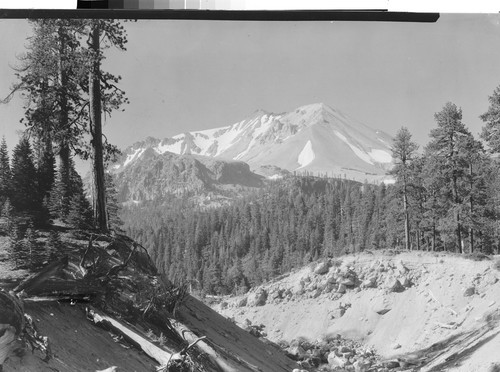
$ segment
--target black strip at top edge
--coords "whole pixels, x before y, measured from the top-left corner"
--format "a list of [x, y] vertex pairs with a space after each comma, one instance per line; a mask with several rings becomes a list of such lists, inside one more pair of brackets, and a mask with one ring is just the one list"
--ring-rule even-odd
[[142, 19], [199, 20], [257, 21], [371, 21], [394, 22], [424, 22], [429, 23], [436, 22], [439, 18], [439, 13], [390, 12], [383, 10], [297, 10], [240, 11], [236, 10], [188, 10], [154, 9], [148, 10], [105, 9], [46, 10], [35, 9], [0, 9], [0, 18], [34, 19], [39, 18], [104, 18], [127, 19]]

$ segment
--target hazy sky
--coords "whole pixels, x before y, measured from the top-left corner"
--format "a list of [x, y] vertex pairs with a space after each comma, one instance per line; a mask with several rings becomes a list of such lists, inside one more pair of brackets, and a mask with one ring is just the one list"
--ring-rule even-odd
[[[449, 100], [463, 108], [464, 121], [475, 135], [483, 124], [478, 117], [488, 108], [488, 97], [500, 83], [500, 15], [442, 15], [436, 24], [365, 22], [299, 22], [173, 21], [161, 20], [126, 23], [129, 39], [126, 53], [109, 50], [105, 68], [123, 77], [122, 84], [131, 102], [124, 113], [117, 113], [107, 120], [104, 130], [110, 140], [122, 148], [148, 136], [163, 138], [186, 131], [225, 126], [241, 120], [259, 108], [274, 112], [288, 111], [305, 104], [323, 102], [342, 111], [374, 128], [381, 129], [392, 135], [403, 125], [407, 126], [421, 145], [426, 144], [430, 129], [435, 126], [433, 115]], [[0, 96], [4, 97], [15, 79], [10, 65], [16, 64], [16, 55], [23, 52], [25, 40], [31, 31], [25, 20], [0, 20]], [[17, 98], [6, 105], [0, 105], [0, 135], [5, 134], [11, 149], [17, 141], [16, 130], [21, 130], [22, 102]]]

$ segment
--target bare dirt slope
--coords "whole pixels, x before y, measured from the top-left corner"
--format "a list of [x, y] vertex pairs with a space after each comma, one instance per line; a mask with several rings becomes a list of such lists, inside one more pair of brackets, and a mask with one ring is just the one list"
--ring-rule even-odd
[[33, 353], [28, 348], [22, 356], [11, 355], [4, 365], [4, 371], [20, 371], [24, 372], [43, 371], [63, 371], [72, 372], [101, 370], [113, 366], [119, 366], [118, 371], [151, 371], [155, 369], [156, 363], [153, 359], [124, 343], [114, 341], [113, 337], [106, 331], [93, 325], [86, 319], [84, 310], [81, 305], [73, 306], [56, 303], [30, 304], [26, 305], [25, 311], [32, 317], [40, 333], [48, 337], [54, 357], [47, 361], [43, 361], [44, 355], [37, 351]]
[[217, 306], [218, 311], [244, 325], [247, 318], [254, 324], [264, 324], [270, 340], [275, 341], [305, 338], [312, 341], [340, 334], [344, 337], [359, 340], [386, 358], [403, 357], [421, 363], [420, 370], [435, 371], [447, 370], [462, 371], [484, 371], [495, 363], [500, 363], [500, 339], [498, 321], [500, 317], [500, 272], [495, 260], [477, 261], [453, 255], [408, 252], [397, 254], [368, 253], [348, 256], [328, 263], [317, 263], [264, 286], [254, 289], [246, 296], [226, 300]]
[[[67, 255], [47, 265], [15, 287], [15, 278], [8, 273], [0, 278], [14, 281], [0, 284], [0, 290], [12, 290], [8, 297], [24, 302], [25, 323], [29, 323], [30, 316], [35, 327], [25, 327], [20, 336], [29, 343], [41, 342], [44, 346], [33, 352], [18, 340], [15, 348], [10, 342], [6, 361], [1, 360], [5, 371], [97, 371], [116, 366], [116, 371], [155, 371], [157, 367], [173, 367], [168, 363], [196, 339], [206, 337], [188, 349], [190, 365], [199, 372], [255, 372], [259, 371], [280, 372], [291, 371], [299, 366], [294, 361], [288, 358], [278, 346], [266, 343], [251, 335], [200, 301], [185, 293], [182, 287], [174, 287], [158, 274], [146, 252], [126, 236], [113, 236], [106, 241], [90, 243], [81, 250], [73, 250]], [[41, 336], [48, 337], [51, 353], [46, 353], [46, 343]], [[0, 312], [7, 312], [10, 308], [0, 306]], [[30, 337], [35, 328], [37, 337]]]

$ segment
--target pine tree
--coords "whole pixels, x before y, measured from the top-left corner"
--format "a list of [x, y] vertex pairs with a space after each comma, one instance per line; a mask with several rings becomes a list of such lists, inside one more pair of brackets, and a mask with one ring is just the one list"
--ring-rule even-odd
[[1, 229], [7, 232], [10, 231], [11, 226], [14, 220], [13, 212], [13, 208], [10, 202], [10, 198], [7, 198], [4, 203], [1, 210], [1, 215], [4, 219], [4, 223]]
[[75, 229], [80, 230], [87, 230], [92, 228], [92, 213], [91, 209], [90, 204], [83, 194], [76, 194], [71, 197], [69, 207], [69, 212], [66, 220], [69, 225]]
[[394, 167], [391, 172], [396, 178], [398, 187], [400, 188], [403, 202], [404, 216], [405, 242], [405, 246], [408, 251], [411, 247], [410, 242], [410, 220], [408, 200], [409, 187], [412, 181], [410, 177], [411, 173], [410, 170], [411, 164], [415, 157], [418, 145], [411, 140], [411, 133], [406, 127], [402, 127], [397, 133], [392, 146], [392, 153], [394, 161]]
[[483, 114], [479, 117], [486, 123], [482, 130], [481, 136], [486, 142], [490, 148], [491, 152], [496, 153], [500, 153], [500, 85], [494, 89], [493, 95], [488, 98], [490, 104], [486, 113]]
[[36, 168], [34, 164], [32, 150], [29, 142], [26, 137], [22, 137], [14, 149], [13, 153], [12, 170], [12, 192], [11, 201], [15, 211], [19, 213], [34, 217], [38, 216], [42, 208], [42, 199], [39, 193]]
[[48, 256], [50, 261], [57, 259], [60, 255], [62, 251], [63, 247], [60, 235], [58, 231], [52, 228], [49, 232], [49, 237], [47, 243], [47, 248], [46, 248]]
[[[88, 84], [91, 142], [92, 146], [93, 196], [94, 217], [97, 228], [103, 231], [107, 231], [109, 227], [108, 222], [108, 214], [106, 204], [105, 175], [105, 161], [102, 128], [102, 113], [110, 114], [112, 110], [118, 109], [123, 104], [128, 102], [123, 91], [116, 86], [121, 77], [102, 71], [103, 50], [105, 46], [104, 42], [120, 50], [124, 50], [127, 39], [125, 29], [118, 20], [91, 20], [88, 24], [88, 54], [90, 58], [88, 62], [89, 79]], [[108, 153], [113, 152], [116, 148], [108, 148]]]
[[10, 165], [7, 144], [4, 136], [0, 145], [0, 205], [3, 205], [7, 199], [11, 196], [11, 181], [12, 183]]
[[16, 220], [12, 222], [9, 226], [9, 232], [8, 230], [9, 238], [10, 252], [11, 256], [14, 260], [16, 268], [20, 268], [25, 267], [27, 260], [27, 256], [25, 252], [21, 234], [19, 226]]
[[29, 269], [33, 269], [43, 262], [43, 255], [38, 250], [38, 246], [36, 241], [36, 237], [34, 228], [32, 224], [30, 224], [25, 233], [25, 236], [23, 242], [24, 249], [26, 253], [27, 257], [27, 262]]
[[429, 163], [431, 170], [430, 174], [435, 180], [440, 182], [440, 201], [446, 205], [447, 214], [440, 220], [442, 233], [446, 233], [446, 231], [453, 231], [455, 235], [455, 245], [459, 253], [463, 253], [463, 225], [461, 209], [464, 195], [461, 193], [460, 184], [463, 180], [466, 173], [467, 165], [464, 160], [463, 152], [464, 154], [463, 139], [470, 135], [462, 121], [462, 110], [452, 103], [448, 102], [441, 111], [435, 114], [435, 119], [437, 123], [438, 127], [432, 130], [430, 135], [431, 141], [427, 147]]

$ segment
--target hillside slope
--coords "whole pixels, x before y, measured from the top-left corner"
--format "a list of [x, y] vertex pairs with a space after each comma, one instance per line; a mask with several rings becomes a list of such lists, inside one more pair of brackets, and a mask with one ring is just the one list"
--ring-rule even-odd
[[[4, 282], [11, 276], [9, 272], [0, 272], [0, 279], [4, 284], [2, 290], [11, 290], [11, 294], [3, 293], [3, 297], [24, 302], [25, 330], [21, 335], [27, 344], [12, 343], [3, 337], [8, 333], [0, 333], [0, 365], [4, 365], [4, 371], [94, 371], [114, 366], [116, 371], [154, 371], [158, 367], [166, 367], [190, 343], [202, 337], [188, 352], [188, 360], [198, 371], [215, 372], [250, 372], [263, 371], [288, 372], [297, 367], [277, 346], [264, 343], [217, 313], [205, 304], [185, 293], [182, 287], [175, 287], [158, 274], [146, 252], [133, 241], [124, 236], [102, 236], [91, 241], [71, 239], [72, 246], [78, 245], [80, 249], [70, 249], [63, 257], [54, 261], [20, 283]], [[11, 310], [4, 306], [0, 310], [4, 314]], [[28, 349], [28, 344], [35, 347], [34, 353]], [[65, 235], [66, 245], [71, 242]]]
[[[498, 352], [500, 348], [500, 328], [498, 324], [500, 317], [500, 271], [493, 261], [475, 261], [457, 256], [416, 252], [393, 255], [371, 254], [367, 253], [342, 257], [340, 261], [332, 261], [330, 265], [320, 264], [302, 269], [264, 286], [255, 289], [243, 298], [228, 299], [215, 308], [224, 315], [233, 318], [239, 323], [265, 324], [268, 338], [273, 341], [289, 341], [302, 338], [312, 341], [329, 338], [339, 333], [343, 337], [357, 340], [367, 347], [372, 347], [384, 358], [401, 358], [415, 361], [421, 371], [485, 371], [495, 363], [500, 363]], [[255, 297], [267, 299], [256, 306]]]

